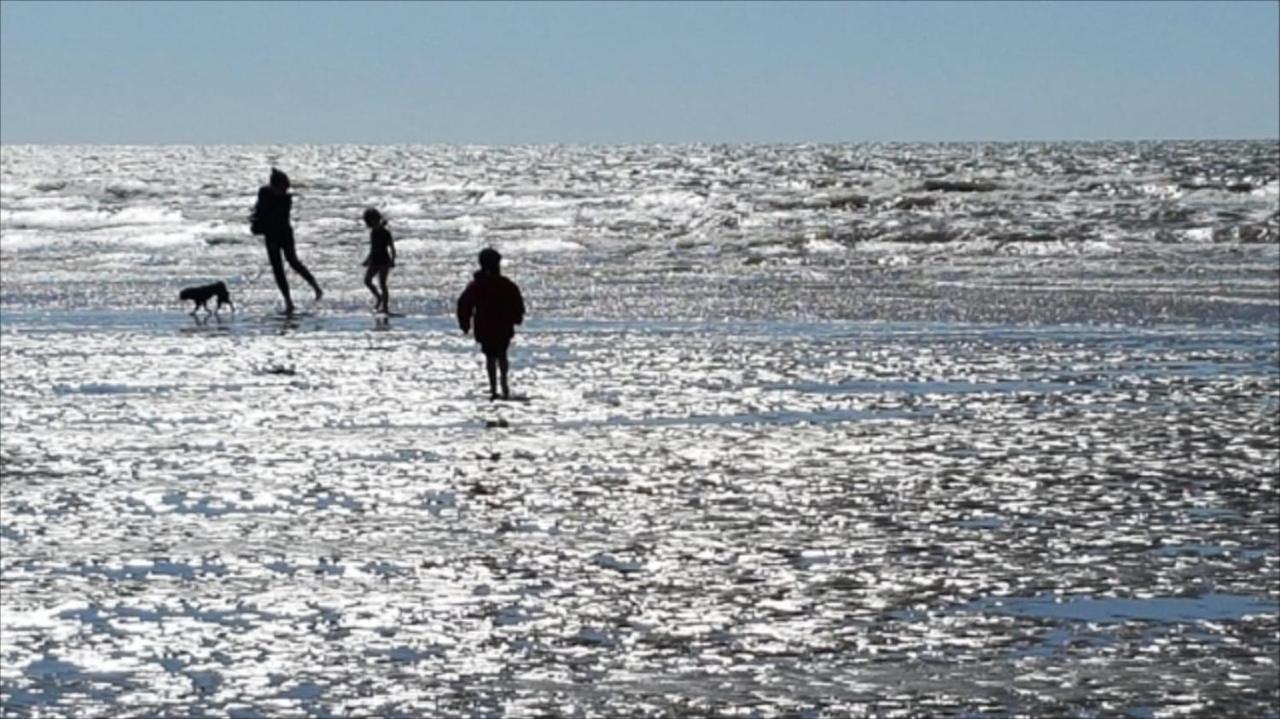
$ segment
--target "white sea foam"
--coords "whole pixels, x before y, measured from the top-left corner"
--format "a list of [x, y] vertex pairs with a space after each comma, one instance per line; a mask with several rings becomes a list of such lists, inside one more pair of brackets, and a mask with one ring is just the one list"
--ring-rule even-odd
[[162, 248], [182, 248], [205, 247], [205, 242], [201, 232], [186, 229], [172, 231], [160, 232], [143, 232], [122, 235], [106, 242], [106, 244], [157, 249]]
[[549, 252], [555, 253], [580, 251], [586, 249], [579, 243], [556, 237], [533, 237], [516, 241], [506, 241], [502, 243], [503, 251], [508, 252], [530, 253]]
[[421, 202], [415, 201], [395, 201], [379, 205], [378, 203], [370, 202], [365, 204], [373, 206], [380, 210], [384, 216], [390, 220], [408, 217], [420, 217], [426, 214], [427, 210]]
[[816, 239], [806, 242], [805, 246], [806, 252], [817, 253], [841, 253], [847, 251], [846, 247], [840, 243], [829, 240], [821, 239]]
[[13, 229], [0, 229], [0, 252], [7, 253], [14, 253], [35, 250], [47, 246], [47, 240], [41, 231]]
[[180, 224], [183, 220], [182, 212], [163, 208], [141, 206], [110, 210], [88, 209], [84, 210], [62, 209], [53, 207], [33, 210], [0, 211], [0, 228], [15, 228], [22, 229], [35, 228], [57, 230], [89, 230], [107, 227], [120, 227], [132, 225], [167, 224]]
[[442, 228], [454, 230], [470, 235], [479, 235], [484, 233], [486, 228], [486, 218], [483, 216], [471, 215], [463, 215], [435, 221], [437, 225]]
[[1214, 229], [1211, 227], [1199, 227], [1183, 230], [1181, 234], [1184, 239], [1189, 242], [1209, 242], [1213, 241], [1214, 235]]

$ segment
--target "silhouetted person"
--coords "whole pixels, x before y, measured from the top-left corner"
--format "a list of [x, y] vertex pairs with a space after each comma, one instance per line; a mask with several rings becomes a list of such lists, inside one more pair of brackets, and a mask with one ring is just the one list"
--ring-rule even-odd
[[286, 174], [272, 167], [269, 184], [259, 189], [252, 227], [254, 233], [263, 235], [275, 280], [285, 302], [285, 314], [293, 314], [295, 310], [284, 269], [282, 259], [307, 282], [312, 286], [317, 302], [322, 298], [323, 292], [313, 276], [296, 256], [294, 237], [290, 219], [292, 197], [288, 192], [290, 181]]
[[509, 364], [507, 354], [510, 342], [514, 334], [514, 326], [522, 323], [525, 311], [522, 295], [517, 285], [500, 274], [501, 255], [490, 247], [479, 252], [480, 269], [458, 299], [457, 314], [459, 325], [464, 334], [470, 330], [474, 321], [474, 336], [485, 356], [491, 399], [498, 399], [496, 369], [501, 371], [502, 399], [510, 399], [508, 380]]
[[[377, 209], [369, 208], [363, 212], [363, 220], [370, 229], [370, 252], [362, 264], [367, 268], [364, 280], [365, 284], [373, 294], [375, 299], [374, 312], [390, 313], [387, 283], [388, 273], [395, 263], [396, 254], [391, 234], [386, 227], [386, 222]], [[373, 280], [376, 275], [379, 280], [380, 290], [374, 286]]]

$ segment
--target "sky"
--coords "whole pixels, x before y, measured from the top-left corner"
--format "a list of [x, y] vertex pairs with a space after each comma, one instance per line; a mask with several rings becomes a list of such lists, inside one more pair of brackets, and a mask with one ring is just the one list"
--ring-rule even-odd
[[1280, 138], [1280, 2], [709, 2], [442, 3], [438, 2], [43, 2], [0, 0], [0, 143], [245, 144], [306, 143], [401, 144], [821, 142]]

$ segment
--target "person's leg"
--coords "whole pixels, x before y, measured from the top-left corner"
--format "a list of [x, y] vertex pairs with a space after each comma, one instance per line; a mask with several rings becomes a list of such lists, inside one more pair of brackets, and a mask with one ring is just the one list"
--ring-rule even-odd
[[486, 368], [488, 379], [491, 399], [496, 399], [498, 396], [497, 392], [496, 369], [497, 359], [493, 354], [485, 353], [486, 361]]
[[498, 367], [500, 372], [502, 395], [503, 399], [510, 399], [510, 394], [508, 381], [509, 363], [507, 355], [507, 351], [504, 347], [503, 353], [498, 357]]
[[285, 302], [285, 313], [292, 313], [294, 309], [286, 276], [284, 270], [281, 254], [281, 248], [274, 238], [268, 238], [266, 244], [270, 263], [275, 280]]
[[382, 310], [387, 313], [390, 313], [389, 304], [389, 294], [387, 284], [387, 280], [389, 272], [389, 267], [384, 266], [380, 271], [379, 276], [382, 300]]
[[294, 238], [290, 235], [282, 239], [281, 243], [285, 258], [292, 269], [300, 275], [312, 288], [315, 293], [316, 300], [319, 301], [323, 297], [323, 292], [315, 279], [306, 267], [301, 263], [296, 254]]
[[364, 283], [372, 293], [375, 299], [374, 312], [379, 311], [383, 303], [383, 299], [378, 290], [374, 285], [373, 278], [377, 273], [377, 269], [371, 266], [367, 269], [364, 280]]

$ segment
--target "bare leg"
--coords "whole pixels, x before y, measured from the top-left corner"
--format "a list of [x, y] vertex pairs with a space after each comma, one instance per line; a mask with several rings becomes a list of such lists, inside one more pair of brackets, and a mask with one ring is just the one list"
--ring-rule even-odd
[[300, 275], [312, 288], [315, 293], [315, 298], [318, 302], [323, 296], [323, 292], [313, 276], [297, 257], [294, 243], [292, 238], [290, 237], [287, 242], [282, 243], [285, 258], [292, 269]]
[[509, 362], [505, 351], [498, 359], [498, 367], [500, 371], [502, 395], [503, 399], [510, 399], [510, 394], [508, 382]]
[[389, 272], [389, 267], [384, 267], [380, 270], [379, 277], [382, 299], [382, 308], [383, 312], [390, 313], [389, 306], [389, 295], [387, 285], [387, 280]]
[[292, 302], [288, 282], [284, 270], [281, 254], [281, 248], [278, 242], [269, 238], [266, 243], [270, 263], [275, 280], [285, 302], [285, 312], [291, 315], [294, 311], [294, 306]]
[[384, 302], [383, 296], [379, 293], [378, 289], [374, 286], [373, 279], [378, 270], [374, 267], [369, 267], [364, 278], [364, 283], [372, 293], [375, 299], [374, 311], [380, 311]]
[[489, 384], [491, 399], [498, 399], [497, 388], [496, 367], [498, 360], [495, 356], [486, 355], [486, 368]]

